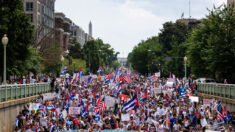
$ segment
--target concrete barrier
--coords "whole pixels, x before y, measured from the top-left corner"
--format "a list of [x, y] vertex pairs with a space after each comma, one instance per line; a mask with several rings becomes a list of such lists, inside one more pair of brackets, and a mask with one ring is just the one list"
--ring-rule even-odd
[[12, 100], [0, 103], [0, 132], [13, 132], [15, 127], [16, 120], [16, 116], [20, 113], [19, 112], [23, 110], [25, 105], [30, 102], [38, 98], [38, 95], [36, 95], [34, 96], [29, 97], [13, 100]]

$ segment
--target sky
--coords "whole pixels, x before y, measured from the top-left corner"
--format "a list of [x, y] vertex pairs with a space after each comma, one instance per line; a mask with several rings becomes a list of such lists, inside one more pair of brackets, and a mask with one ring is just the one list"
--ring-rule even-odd
[[[119, 57], [127, 57], [128, 53], [132, 51], [133, 47], [143, 40], [145, 40], [153, 36], [157, 36], [164, 23], [170, 21], [174, 22], [181, 17], [182, 13], [184, 13], [184, 18], [189, 18], [189, 0], [56, 0], [55, 7], [55, 12], [62, 12], [69, 18], [77, 25], [81, 27], [88, 33], [88, 25], [91, 20], [93, 27], [93, 36], [95, 39], [100, 38], [106, 43], [109, 43], [116, 51], [120, 52]], [[200, 19], [205, 17], [208, 13], [208, 9], [213, 9], [213, 6], [217, 7], [222, 4], [226, 4], [226, 0], [191, 0], [191, 14], [192, 18]]]

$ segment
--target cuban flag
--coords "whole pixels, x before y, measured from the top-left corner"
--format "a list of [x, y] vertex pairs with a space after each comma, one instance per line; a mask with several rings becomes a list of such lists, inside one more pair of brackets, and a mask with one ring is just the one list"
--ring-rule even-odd
[[81, 113], [82, 117], [88, 116], [89, 105], [89, 101], [86, 107], [85, 107]]
[[185, 95], [185, 91], [182, 91], [180, 94], [180, 98], [185, 98], [186, 94]]
[[39, 108], [40, 110], [45, 111], [46, 111], [46, 106], [44, 105], [40, 105]]
[[66, 66], [63, 70], [61, 74], [65, 74], [67, 72], [68, 68], [68, 66]]
[[192, 95], [191, 91], [188, 91], [187, 94], [187, 96], [192, 96]]
[[123, 82], [123, 75], [121, 73], [121, 76], [119, 78], [119, 84], [122, 84]]
[[134, 97], [126, 103], [124, 104], [123, 105], [123, 110], [127, 111], [125, 112], [130, 112], [130, 111], [135, 109], [138, 108], [139, 108], [139, 102], [137, 96], [138, 95], [134, 95]]
[[54, 106], [52, 105], [48, 105], [50, 106], [46, 106], [46, 110], [50, 110], [54, 108]]
[[143, 100], [147, 100], [148, 94], [148, 89], [146, 88], [144, 92], [144, 95], [141, 97], [140, 102], [145, 101]]
[[100, 74], [102, 70], [102, 66], [98, 69], [97, 74]]
[[74, 73], [73, 76], [72, 84], [73, 83], [74, 83], [78, 81], [79, 80], [79, 76], [78, 73]]
[[80, 77], [83, 76], [84, 73], [83, 72], [82, 68], [80, 68]]
[[66, 122], [66, 126], [69, 126], [70, 128], [71, 124], [71, 123], [67, 118]]
[[81, 97], [81, 94], [79, 97], [79, 105], [77, 106], [81, 107], [84, 107], [84, 103]]
[[50, 128], [49, 132], [55, 132], [56, 130], [56, 125], [52, 125]]
[[116, 82], [116, 75], [117, 75], [116, 73], [113, 79], [113, 82]]
[[95, 121], [98, 122], [101, 120], [100, 111], [98, 111], [97, 113], [96, 111], [95, 117]]
[[118, 93], [120, 93], [121, 95], [122, 89], [123, 84], [119, 84], [118, 87]]

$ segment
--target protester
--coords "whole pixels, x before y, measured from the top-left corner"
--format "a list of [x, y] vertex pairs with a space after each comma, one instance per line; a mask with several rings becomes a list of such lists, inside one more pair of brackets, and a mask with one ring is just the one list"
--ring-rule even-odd
[[[15, 132], [32, 131], [36, 132], [77, 131], [98, 131], [107, 130], [130, 131], [149, 131], [166, 132], [170, 131], [175, 132], [202, 131], [209, 130], [222, 131], [220, 130], [234, 131], [231, 125], [232, 121], [231, 116], [227, 110], [226, 106], [224, 106], [217, 100], [213, 99], [209, 105], [203, 104], [201, 100], [195, 95], [196, 85], [191, 78], [187, 81], [174, 78], [167, 79], [156, 76], [145, 77], [134, 73], [134, 72], [119, 70], [102, 77], [100, 74], [101, 70], [99, 70], [98, 75], [83, 76], [81, 73], [75, 74], [72, 78], [67, 75], [55, 80], [56, 78], [51, 79], [51, 86], [54, 88], [52, 93], [43, 95], [33, 103], [28, 104], [25, 108], [16, 118], [16, 125]], [[48, 83], [47, 77], [45, 77], [43, 81]], [[173, 84], [168, 82], [173, 80]]]

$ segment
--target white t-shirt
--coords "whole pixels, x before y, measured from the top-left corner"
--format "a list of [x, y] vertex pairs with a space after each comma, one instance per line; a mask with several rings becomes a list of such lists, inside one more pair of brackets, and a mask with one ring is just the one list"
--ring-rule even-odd
[[177, 129], [181, 127], [181, 125], [179, 124], [174, 124], [173, 128], [176, 130], [179, 130]]

